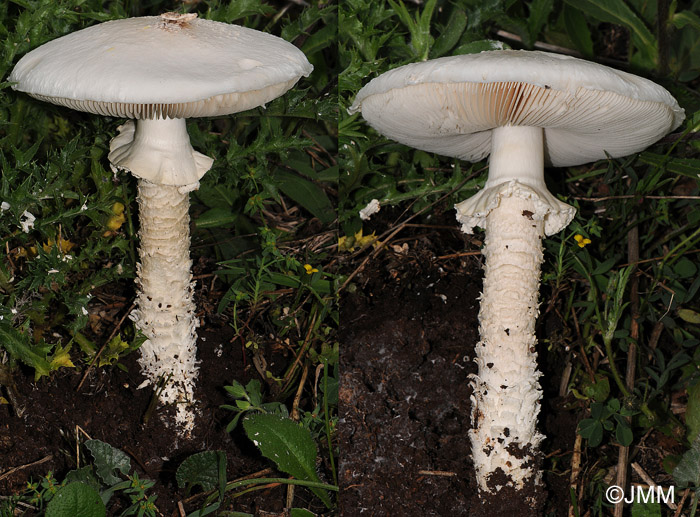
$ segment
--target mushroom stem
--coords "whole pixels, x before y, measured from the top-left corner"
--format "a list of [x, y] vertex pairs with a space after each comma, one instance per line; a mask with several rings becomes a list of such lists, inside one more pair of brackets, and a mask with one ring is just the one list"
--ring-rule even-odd
[[138, 179], [138, 197], [140, 221], [140, 262], [137, 266], [137, 283], [140, 287], [136, 300], [137, 307], [130, 316], [136, 326], [149, 339], [141, 345], [139, 363], [149, 384], [156, 385], [160, 378], [169, 379], [160, 395], [160, 402], [177, 404], [176, 423], [187, 432], [192, 430], [194, 423], [194, 414], [192, 410], [193, 392], [198, 371], [196, 356], [196, 320], [189, 248], [190, 243], [189, 224], [189, 194], [178, 187], [155, 184], [146, 180]]
[[535, 323], [538, 313], [538, 290], [542, 255], [543, 220], [534, 218], [535, 202], [512, 195], [502, 197], [498, 208], [491, 211], [486, 222], [486, 236], [482, 252], [486, 259], [484, 283], [479, 316], [481, 340], [476, 347], [477, 375], [472, 378], [473, 393], [471, 442], [479, 486], [482, 491], [493, 492], [494, 485], [488, 483], [489, 477], [500, 468], [517, 489], [522, 489], [524, 481], [536, 474], [533, 461], [543, 437], [535, 429], [540, 404], [541, 391], [537, 378]]
[[140, 287], [131, 318], [148, 339], [140, 348], [141, 355], [139, 362], [149, 385], [157, 386], [160, 378], [167, 381], [159, 397], [163, 404], [177, 404], [175, 422], [186, 434], [194, 428], [193, 392], [197, 375], [195, 306], [192, 297], [193, 284], [191, 272], [188, 192], [199, 187], [199, 180], [212, 164], [214, 160], [192, 149], [184, 118], [131, 119], [119, 127], [119, 134], [111, 140], [109, 159], [114, 167], [128, 171], [138, 178], [138, 193], [140, 232], [140, 263], [137, 267], [137, 283]]
[[503, 485], [522, 490], [526, 484], [538, 485], [542, 482], [539, 467], [539, 445], [543, 437], [535, 428], [540, 406], [541, 390], [538, 382], [535, 325], [538, 314], [538, 294], [544, 234], [561, 230], [575, 214], [573, 208], [559, 201], [547, 191], [543, 174], [543, 132], [540, 128], [507, 126], [493, 131], [489, 178], [480, 193], [457, 206], [459, 219], [470, 232], [475, 225], [485, 229], [485, 240], [482, 252], [485, 257], [485, 275], [479, 316], [481, 339], [476, 348], [477, 374], [472, 377], [472, 429], [469, 433], [479, 488], [482, 492], [496, 493]]

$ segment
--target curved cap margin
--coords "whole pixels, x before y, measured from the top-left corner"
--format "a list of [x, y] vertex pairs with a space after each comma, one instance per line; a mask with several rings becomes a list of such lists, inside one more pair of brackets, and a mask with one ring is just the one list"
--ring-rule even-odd
[[575, 165], [606, 157], [606, 153], [616, 157], [640, 151], [680, 125], [685, 113], [668, 91], [649, 80], [581, 59], [543, 52], [500, 50], [437, 59], [396, 68], [374, 79], [361, 89], [349, 111], [358, 112], [379, 132], [397, 141], [419, 149], [473, 161], [482, 160], [490, 151], [490, 129], [505, 125], [522, 125], [542, 127], [544, 132], [546, 163], [557, 166]]
[[313, 68], [300, 50], [290, 43], [276, 36], [239, 26], [207, 20], [186, 18], [181, 22], [172, 22], [163, 15], [110, 21], [75, 32], [47, 43], [25, 55], [17, 64], [9, 78], [14, 88], [44, 100], [95, 113], [139, 118], [205, 116], [230, 114], [265, 104], [290, 88], [303, 76], [308, 76]]

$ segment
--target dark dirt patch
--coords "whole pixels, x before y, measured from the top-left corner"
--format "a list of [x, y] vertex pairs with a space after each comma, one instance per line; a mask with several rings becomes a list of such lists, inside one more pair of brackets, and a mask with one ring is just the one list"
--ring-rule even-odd
[[[7, 406], [0, 407], [0, 473], [49, 457], [47, 461], [32, 467], [20, 469], [0, 481], [0, 494], [18, 493], [30, 479], [37, 480], [51, 469], [60, 480], [66, 472], [75, 468], [77, 426], [91, 437], [108, 443], [130, 455], [132, 467], [139, 475], [158, 482], [150, 493], [158, 495], [156, 503], [161, 515], [178, 515], [177, 502], [186, 498], [183, 490], [179, 490], [175, 480], [175, 471], [182, 461], [193, 453], [209, 450], [225, 450], [228, 459], [227, 476], [229, 480], [253, 474], [271, 466], [239, 429], [228, 435], [224, 430], [232, 416], [231, 412], [219, 409], [220, 404], [231, 403], [222, 387], [235, 379], [244, 384], [256, 374], [249, 357], [245, 363], [240, 345], [230, 343], [234, 333], [228, 325], [211, 323], [200, 331], [198, 357], [201, 361], [197, 396], [203, 407], [191, 440], [176, 440], [172, 432], [164, 427], [159, 412], [146, 424], [141, 423], [151, 398], [151, 389], [136, 390], [143, 379], [136, 363], [136, 353], [125, 358], [126, 372], [115, 367], [95, 369], [79, 393], [75, 391], [83, 372], [67, 369], [60, 370], [50, 378], [34, 382], [32, 372], [22, 371], [16, 374], [17, 391], [27, 410], [21, 419], [9, 411]], [[258, 515], [266, 511], [276, 515], [285, 509], [286, 488], [272, 487], [237, 498], [225, 509], [247, 512]], [[304, 490], [297, 488], [295, 506], [322, 510]], [[275, 357], [271, 352], [268, 361], [282, 363], [291, 359], [281, 356]], [[184, 506], [188, 512], [196, 509], [200, 499]], [[279, 474], [271, 469], [265, 477], [274, 477]]]
[[[497, 500], [485, 503], [478, 498], [467, 432], [471, 425], [468, 375], [477, 371], [472, 359], [478, 338], [478, 299], [482, 283], [481, 256], [464, 252], [479, 250], [479, 243], [461, 234], [450, 210], [432, 219], [430, 227], [409, 228], [400, 233], [401, 240], [369, 262], [355, 278], [355, 292], [344, 294], [341, 300], [341, 347], [340, 446], [341, 512], [343, 516], [462, 516], [533, 515], [532, 510], [505, 493]], [[544, 455], [554, 447], [566, 457], [573, 445], [577, 417], [556, 398], [561, 366], [542, 364], [545, 395], [540, 421], [548, 438], [544, 445]], [[545, 473], [548, 515], [568, 515], [568, 478]], [[391, 224], [391, 214], [383, 213], [372, 224], [384, 229]], [[348, 271], [360, 264], [361, 257], [347, 260]]]

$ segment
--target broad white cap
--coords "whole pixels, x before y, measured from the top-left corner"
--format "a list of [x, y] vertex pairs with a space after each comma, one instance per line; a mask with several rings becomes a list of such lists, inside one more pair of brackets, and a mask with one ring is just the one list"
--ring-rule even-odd
[[489, 154], [491, 147], [491, 129], [505, 126], [530, 126], [544, 128], [545, 163], [555, 166], [571, 166], [605, 158], [607, 153], [616, 158], [640, 151], [680, 125], [684, 118], [684, 111], [666, 89], [648, 80], [594, 63], [572, 57], [536, 51], [501, 50], [442, 58], [403, 66], [385, 73], [371, 81], [359, 91], [349, 112], [359, 112], [379, 132], [399, 142], [418, 149], [477, 162]]
[[302, 52], [290, 43], [273, 35], [235, 25], [200, 19], [193, 15], [166, 13], [160, 16], [122, 19], [103, 23], [78, 31], [52, 41], [28, 53], [17, 64], [9, 78], [14, 88], [46, 101], [97, 114], [133, 118], [182, 118], [231, 114], [260, 106], [283, 94], [303, 76], [308, 76], [313, 69]]

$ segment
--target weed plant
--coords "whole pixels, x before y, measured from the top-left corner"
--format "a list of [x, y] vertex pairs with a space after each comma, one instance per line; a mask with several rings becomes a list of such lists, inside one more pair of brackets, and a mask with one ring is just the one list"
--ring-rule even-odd
[[[100, 321], [93, 296], [116, 294], [118, 299], [133, 300], [137, 239], [135, 181], [128, 175], [113, 175], [108, 163], [109, 142], [121, 120], [68, 110], [13, 91], [6, 78], [20, 56], [48, 41], [102, 21], [131, 16], [156, 15], [166, 11], [196, 12], [202, 18], [242, 25], [274, 34], [298, 45], [313, 65], [314, 72], [285, 95], [263, 107], [228, 117], [188, 121], [193, 148], [216, 159], [212, 168], [202, 179], [200, 189], [191, 195], [193, 258], [210, 281], [213, 272], [224, 297], [202, 300], [204, 315], [214, 314], [233, 325], [237, 338], [230, 346], [245, 345], [251, 354], [270, 339], [288, 349], [294, 360], [279, 378], [257, 361], [262, 387], [260, 397], [288, 407], [288, 414], [298, 420], [319, 405], [325, 409], [314, 414], [321, 426], [303, 419], [301, 425], [315, 439], [313, 451], [319, 450], [334, 473], [337, 378], [335, 278], [330, 251], [335, 243], [337, 165], [336, 40], [336, 6], [323, 0], [300, 6], [292, 3], [260, 0], [185, 2], [159, 1], [17, 0], [0, 3], [0, 140], [0, 234], [4, 255], [0, 263], [0, 357], [2, 401], [19, 413], [23, 405], [11, 388], [19, 367], [30, 368], [38, 382], [48, 382], [59, 368], [110, 367], [138, 348], [140, 339], [128, 321], [117, 326]], [[296, 392], [312, 392], [316, 369], [331, 386], [307, 407], [300, 407]], [[131, 301], [123, 302], [117, 320], [129, 313]], [[329, 507], [333, 505], [328, 491], [320, 491]]]
[[[565, 231], [546, 239], [541, 320], [554, 317], [558, 332], [547, 334], [540, 330], [540, 364], [560, 365], [565, 373], [560, 394], [580, 420], [573, 450], [550, 458], [546, 467], [551, 474], [571, 480], [571, 515], [608, 515], [604, 492], [608, 485], [626, 485], [626, 458], [636, 459], [647, 445], [669, 439], [677, 446], [658, 450], [664, 466], [657, 483], [696, 494], [687, 504], [694, 515], [700, 486], [699, 433], [700, 307], [697, 302], [698, 279], [700, 145], [694, 135], [700, 123], [700, 46], [700, 2], [645, 2], [634, 0], [547, 0], [492, 2], [427, 0], [419, 5], [397, 1], [344, 0], [339, 7], [340, 108], [339, 133], [341, 174], [339, 218], [342, 243], [363, 236], [359, 211], [375, 199], [383, 206], [398, 206], [411, 216], [449, 207], [473, 194], [485, 182], [487, 163], [469, 164], [404, 147], [374, 132], [360, 117], [346, 112], [359, 88], [381, 73], [404, 64], [437, 57], [510, 47], [572, 53], [658, 81], [672, 92], [686, 112], [686, 122], [676, 132], [638, 155], [573, 168], [547, 171], [549, 188], [577, 208], [577, 217]], [[633, 504], [632, 515], [662, 515], [659, 503]], [[378, 239], [400, 236], [393, 226]], [[581, 452], [584, 463], [574, 465]]]

